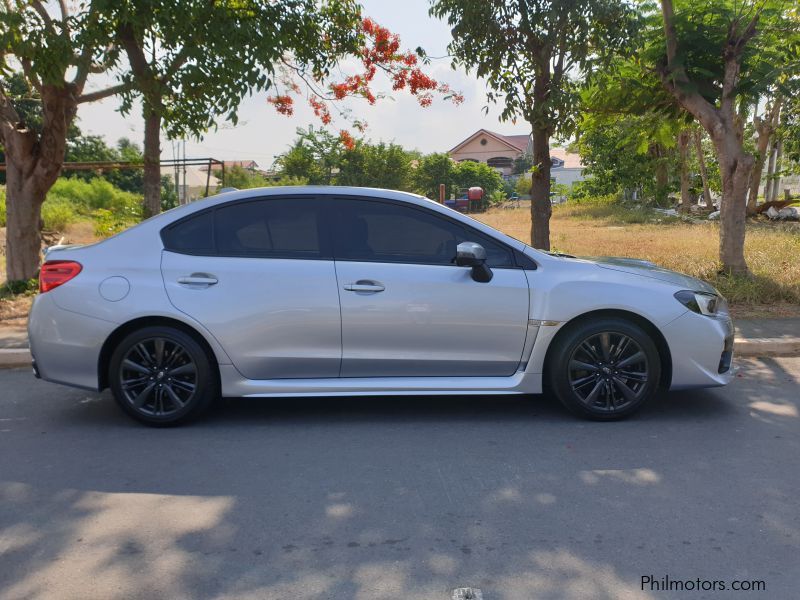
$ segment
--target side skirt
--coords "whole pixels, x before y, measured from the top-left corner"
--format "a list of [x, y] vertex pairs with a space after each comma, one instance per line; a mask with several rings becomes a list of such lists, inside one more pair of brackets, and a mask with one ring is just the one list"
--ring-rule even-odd
[[509, 377], [422, 377], [295, 379], [247, 380], [231, 365], [220, 365], [222, 395], [226, 397], [278, 397], [383, 395], [484, 395], [507, 394], [536, 394], [542, 391], [541, 374], [518, 372]]

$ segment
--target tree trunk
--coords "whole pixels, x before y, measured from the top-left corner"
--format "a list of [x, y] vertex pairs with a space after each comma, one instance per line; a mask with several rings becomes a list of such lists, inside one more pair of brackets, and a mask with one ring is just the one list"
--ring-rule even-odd
[[655, 159], [655, 175], [656, 185], [654, 202], [656, 206], [665, 206], [668, 196], [669, 174], [666, 160], [665, 160], [663, 147], [657, 143], [652, 143], [649, 147], [650, 156]]
[[683, 130], [679, 133], [678, 140], [680, 163], [680, 195], [681, 201], [680, 208], [681, 212], [689, 212], [692, 201], [690, 195], [688, 159], [689, 149], [690, 134], [689, 130]]
[[551, 161], [549, 149], [549, 131], [545, 128], [538, 127], [533, 125], [533, 160], [535, 169], [532, 174], [531, 197], [531, 239], [533, 247], [542, 250], [550, 250], [550, 237], [549, 222], [552, 211], [550, 196], [551, 184], [550, 180], [551, 168]]
[[747, 193], [754, 160], [752, 156], [741, 149], [730, 145], [730, 140], [715, 140], [717, 148], [723, 192], [723, 196], [720, 206], [720, 237], [719, 241], [720, 257], [724, 271], [731, 274], [747, 274], [748, 270], [744, 255], [745, 228]]
[[775, 162], [774, 175], [772, 181], [772, 190], [770, 196], [773, 201], [779, 199], [779, 190], [781, 178], [781, 168], [783, 147], [783, 143], [782, 139], [777, 139], [776, 144]]
[[770, 144], [769, 153], [769, 160], [767, 170], [767, 175], [764, 190], [764, 199], [766, 203], [772, 200], [771, 193], [772, 187], [771, 185], [775, 169], [775, 140]]
[[[781, 99], [777, 96], [773, 101], [772, 106], [768, 112], [765, 112], [764, 118], [754, 117], [754, 127], [758, 135], [756, 145], [757, 153], [757, 157], [751, 178], [750, 187], [747, 205], [747, 214], [752, 215], [756, 213], [757, 207], [757, 199], [768, 148], [770, 144], [770, 140], [774, 133], [779, 121], [780, 113]], [[765, 192], [765, 201], [767, 195]]]
[[161, 213], [160, 131], [161, 127], [161, 114], [159, 110], [152, 110], [145, 106], [144, 111], [145, 128], [143, 158], [144, 165], [143, 180], [143, 217], [147, 218]]
[[709, 210], [712, 206], [712, 201], [708, 181], [708, 177], [704, 154], [702, 146], [702, 132], [696, 129], [694, 136], [695, 148], [699, 165], [703, 188], [703, 196], [706, 207]]
[[41, 207], [49, 190], [59, 176], [65, 155], [67, 128], [74, 118], [77, 107], [74, 89], [70, 87], [60, 88], [46, 84], [41, 90], [42, 116], [42, 134], [38, 135], [22, 123], [0, 125], [6, 161], [6, 278], [8, 282], [26, 280], [36, 277], [39, 267], [41, 252]]
[[28, 280], [35, 277], [39, 268], [41, 249], [41, 207], [45, 199], [48, 187], [40, 186], [35, 178], [25, 175], [33, 161], [29, 159], [20, 164], [8, 162], [6, 174], [6, 193], [7, 197], [6, 212], [6, 272], [8, 281]]

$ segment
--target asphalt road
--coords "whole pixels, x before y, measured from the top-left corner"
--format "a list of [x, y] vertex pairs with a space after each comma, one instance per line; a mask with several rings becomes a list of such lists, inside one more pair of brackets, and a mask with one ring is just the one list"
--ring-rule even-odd
[[[91, 394], [34, 380], [27, 371], [0, 371], [0, 598], [114, 598], [393, 599], [450, 599], [454, 588], [479, 587], [485, 600], [572, 598], [796, 598], [800, 592], [800, 357], [746, 362], [737, 380], [726, 389], [664, 394], [638, 417], [621, 423], [590, 423], [573, 420], [550, 398], [428, 398], [276, 400], [227, 400], [195, 426], [157, 431], [132, 423], [117, 410], [108, 394]], [[643, 575], [676, 580], [763, 581], [767, 591], [749, 593], [725, 591], [666, 592], [640, 588]]]

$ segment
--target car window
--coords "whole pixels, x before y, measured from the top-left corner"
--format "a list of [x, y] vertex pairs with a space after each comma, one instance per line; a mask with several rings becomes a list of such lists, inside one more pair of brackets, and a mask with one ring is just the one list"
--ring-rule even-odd
[[214, 230], [217, 252], [222, 255], [243, 255], [274, 256], [304, 258], [318, 258], [322, 256], [320, 239], [319, 212], [315, 201], [302, 198], [289, 198], [285, 199], [268, 199], [236, 203], [216, 208]]
[[166, 248], [177, 252], [200, 253], [208, 253], [213, 252], [213, 212], [207, 211], [180, 221], [164, 230], [162, 236]]
[[366, 200], [337, 200], [335, 238], [337, 259], [382, 262], [394, 262], [449, 265], [454, 263], [457, 245], [464, 241], [476, 241], [486, 248], [488, 266], [506, 267], [514, 265], [510, 250], [484, 236], [478, 236], [460, 224], [425, 210], [389, 203]]

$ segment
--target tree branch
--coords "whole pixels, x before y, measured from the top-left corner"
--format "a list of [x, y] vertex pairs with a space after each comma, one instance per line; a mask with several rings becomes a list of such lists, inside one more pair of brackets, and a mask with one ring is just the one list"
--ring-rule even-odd
[[51, 32], [55, 33], [52, 20], [40, 0], [35, 0], [31, 2], [31, 5], [34, 9], [39, 15], [42, 19], [46, 27], [51, 30]]
[[97, 101], [129, 90], [131, 89], [131, 84], [127, 83], [123, 83], [90, 93], [80, 95], [77, 99], [78, 104]]

